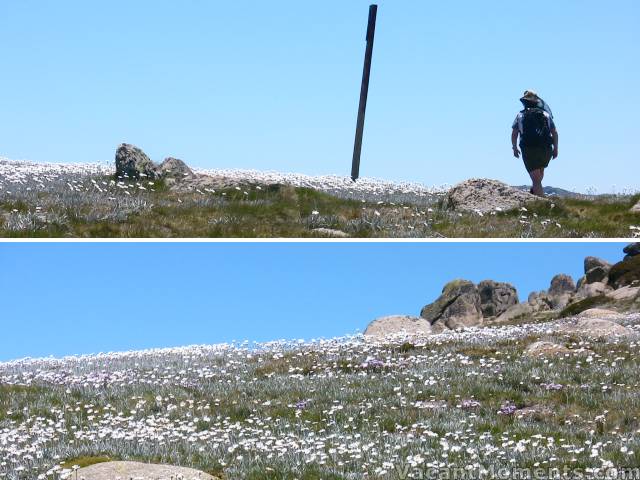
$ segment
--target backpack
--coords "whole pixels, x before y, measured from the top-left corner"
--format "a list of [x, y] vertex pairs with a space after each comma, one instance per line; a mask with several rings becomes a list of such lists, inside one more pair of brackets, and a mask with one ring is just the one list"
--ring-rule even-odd
[[523, 129], [521, 139], [521, 146], [528, 147], [535, 147], [550, 146], [552, 143], [552, 137], [548, 120], [543, 109], [539, 108], [528, 108], [522, 111], [523, 116], [522, 123]]

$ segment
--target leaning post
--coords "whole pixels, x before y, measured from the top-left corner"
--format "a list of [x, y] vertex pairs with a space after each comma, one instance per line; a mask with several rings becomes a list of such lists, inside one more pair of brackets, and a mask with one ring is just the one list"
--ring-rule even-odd
[[378, 5], [371, 5], [369, 9], [369, 14], [366, 41], [366, 48], [364, 66], [359, 106], [354, 147], [351, 176], [352, 180], [356, 181], [359, 177], [360, 163], [363, 137], [365, 117], [367, 102], [370, 76], [376, 24], [377, 12]]

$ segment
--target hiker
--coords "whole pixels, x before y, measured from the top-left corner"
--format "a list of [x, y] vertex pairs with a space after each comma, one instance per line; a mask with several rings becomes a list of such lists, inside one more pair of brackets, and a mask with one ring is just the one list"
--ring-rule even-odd
[[[520, 158], [521, 153], [526, 168], [532, 180], [531, 193], [540, 196], [544, 196], [542, 181], [544, 177], [544, 172], [551, 160], [558, 158], [558, 135], [550, 108], [534, 91], [527, 90], [520, 100], [525, 109], [518, 113], [512, 127], [512, 139], [513, 153], [516, 158]], [[520, 151], [518, 147], [518, 136], [520, 136]]]

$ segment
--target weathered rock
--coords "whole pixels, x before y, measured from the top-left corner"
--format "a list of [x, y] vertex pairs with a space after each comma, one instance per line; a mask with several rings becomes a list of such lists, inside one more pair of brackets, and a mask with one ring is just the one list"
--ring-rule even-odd
[[585, 274], [594, 268], [599, 267], [610, 268], [612, 265], [608, 262], [604, 260], [597, 257], [589, 256], [584, 259], [584, 270]]
[[562, 326], [559, 331], [568, 334], [575, 334], [598, 339], [605, 339], [614, 340], [622, 338], [637, 338], [637, 333], [633, 330], [606, 319], [594, 318], [578, 318], [576, 321]]
[[519, 303], [517, 291], [515, 287], [509, 283], [497, 282], [490, 280], [484, 280], [478, 284], [477, 288], [480, 296], [481, 308], [482, 313], [485, 318], [495, 317], [499, 316], [513, 306]]
[[579, 286], [576, 293], [576, 298], [579, 299], [589, 298], [598, 296], [603, 295], [613, 290], [612, 288], [605, 284], [601, 282], [595, 282], [593, 283], [585, 283]]
[[586, 257], [584, 261], [585, 281], [587, 283], [592, 283], [599, 282], [606, 283], [606, 279], [610, 270], [612, 265], [608, 262], [602, 259], [595, 257]]
[[572, 293], [576, 290], [576, 286], [571, 276], [564, 274], [558, 274], [552, 278], [550, 286], [548, 293], [550, 296], [554, 296], [563, 295], [568, 293]]
[[615, 311], [606, 309], [598, 308], [592, 308], [579, 313], [578, 316], [580, 318], [602, 319], [611, 320], [619, 318], [623, 315]]
[[552, 309], [552, 302], [548, 294], [544, 290], [539, 292], [533, 292], [529, 294], [527, 302], [530, 305], [534, 308], [534, 311], [547, 311]]
[[523, 353], [527, 356], [534, 357], [542, 357], [562, 355], [572, 352], [569, 349], [562, 345], [546, 341], [537, 341], [528, 346]]
[[369, 324], [364, 333], [365, 337], [372, 339], [380, 339], [392, 335], [428, 335], [432, 334], [432, 328], [430, 323], [424, 319], [419, 317], [396, 315], [398, 316], [389, 316], [380, 318], [373, 321]]
[[549, 300], [550, 300], [552, 309], [563, 309], [570, 301], [572, 296], [576, 290], [576, 286], [571, 276], [564, 274], [555, 275], [551, 281], [550, 287], [547, 293]]
[[631, 285], [635, 281], [640, 281], [640, 255], [634, 255], [629, 259], [618, 263], [611, 267], [609, 274], [609, 284], [617, 289], [622, 287]]
[[161, 465], [133, 462], [122, 462], [118, 461], [101, 463], [82, 468], [76, 471], [74, 478], [83, 478], [86, 480], [113, 480], [117, 478], [127, 479], [134, 478], [153, 479], [160, 478], [164, 479], [175, 478], [206, 480], [216, 480], [216, 478], [206, 473], [189, 468], [166, 465]]
[[517, 318], [526, 316], [527, 315], [531, 315], [537, 311], [533, 306], [528, 303], [520, 303], [515, 305], [514, 305], [497, 317], [494, 322], [498, 323], [507, 322]]
[[343, 238], [348, 238], [349, 234], [341, 230], [326, 228], [316, 228], [311, 230], [320, 236], [324, 237]]
[[640, 213], [640, 201], [636, 203], [630, 210], [631, 213]]
[[605, 295], [609, 298], [616, 301], [621, 301], [634, 299], [640, 295], [640, 287], [627, 286], [609, 292]]
[[136, 179], [143, 177], [155, 178], [157, 175], [157, 168], [153, 161], [139, 148], [133, 145], [122, 143], [117, 149], [115, 158], [116, 170], [116, 175], [120, 177], [126, 177]]
[[484, 213], [499, 210], [508, 210], [521, 207], [531, 202], [540, 201], [541, 198], [498, 181], [489, 179], [470, 179], [455, 186], [448, 192], [444, 199], [444, 204], [445, 208], [461, 211], [478, 211]]
[[631, 257], [635, 256], [640, 255], [640, 242], [636, 242], [628, 245], [623, 249], [623, 252], [627, 255]]
[[610, 269], [602, 267], [596, 267], [586, 272], [586, 283], [592, 283], [599, 282], [606, 283], [608, 279], [607, 276]]
[[177, 180], [181, 180], [187, 177], [192, 177], [195, 175], [193, 171], [182, 160], [171, 157], [168, 157], [161, 163], [157, 170], [159, 175], [163, 177], [169, 177], [174, 178]]
[[447, 284], [443, 289], [442, 294], [435, 302], [424, 307], [421, 312], [420, 316], [434, 326], [438, 325], [440, 329], [444, 326], [450, 329], [455, 329], [480, 325], [483, 319], [480, 302], [480, 297], [476, 286], [471, 282], [464, 280], [456, 280]]
[[553, 416], [553, 411], [549, 406], [537, 404], [517, 409], [514, 413], [514, 416], [519, 419], [531, 419], [529, 418], [542, 419], [547, 418]]

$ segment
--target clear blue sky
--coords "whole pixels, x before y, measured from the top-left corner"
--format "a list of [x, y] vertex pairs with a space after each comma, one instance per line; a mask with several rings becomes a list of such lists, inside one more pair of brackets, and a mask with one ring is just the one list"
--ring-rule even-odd
[[524, 301], [530, 291], [546, 289], [554, 273], [569, 273], [577, 279], [582, 273], [584, 256], [595, 255], [613, 262], [621, 260], [623, 244], [599, 243], [496, 243], [400, 244], [370, 243], [341, 244], [319, 243], [180, 244], [140, 243], [101, 244], [0, 243], [0, 286], [1, 312], [0, 360], [32, 356], [60, 355], [211, 343], [238, 340], [259, 341], [340, 336], [364, 329], [373, 318], [393, 314], [419, 314], [421, 307], [437, 298], [446, 282], [461, 277], [477, 282], [487, 278], [514, 283]]
[[[60, 162], [112, 161], [116, 145], [124, 141], [139, 145], [157, 161], [172, 154], [196, 166], [211, 168], [248, 168], [321, 174], [349, 174], [363, 57], [368, 0], [314, 2], [283, 0], [269, 2], [193, 0], [83, 1], [1, 0], [0, 5], [0, 57], [2, 61], [0, 123], [0, 157]], [[548, 174], [548, 183], [560, 187], [606, 191], [639, 186], [637, 177], [628, 177], [638, 164], [640, 58], [640, 3], [635, 0], [541, 0], [532, 3], [500, 0], [435, 2], [381, 0], [361, 175], [439, 185], [481, 175], [519, 184], [529, 180], [520, 162], [510, 155], [510, 126], [520, 106], [518, 99], [525, 89], [535, 89], [552, 105], [561, 137], [561, 155]]]

